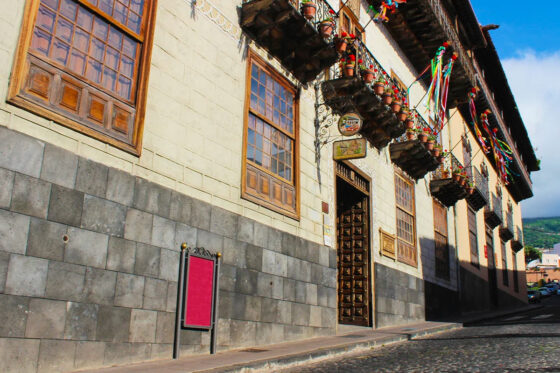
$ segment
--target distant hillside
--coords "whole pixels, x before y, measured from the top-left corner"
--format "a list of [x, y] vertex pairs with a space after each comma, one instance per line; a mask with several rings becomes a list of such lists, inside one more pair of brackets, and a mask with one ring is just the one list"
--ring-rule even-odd
[[552, 248], [555, 243], [560, 243], [560, 217], [555, 217], [553, 218], [533, 218], [523, 219], [523, 225], [525, 245], [530, 245], [537, 248]]

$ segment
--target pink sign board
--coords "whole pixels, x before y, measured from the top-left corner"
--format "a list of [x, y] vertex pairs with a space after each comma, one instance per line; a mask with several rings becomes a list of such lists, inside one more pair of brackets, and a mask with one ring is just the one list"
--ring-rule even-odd
[[193, 327], [210, 328], [212, 321], [213, 291], [214, 289], [214, 261], [209, 259], [202, 258], [194, 256], [189, 256], [187, 272], [188, 273], [187, 284], [185, 292], [184, 326], [187, 327]]

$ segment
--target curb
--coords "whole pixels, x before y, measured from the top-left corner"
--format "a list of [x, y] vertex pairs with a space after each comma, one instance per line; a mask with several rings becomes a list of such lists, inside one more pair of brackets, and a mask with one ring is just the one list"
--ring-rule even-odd
[[196, 373], [245, 373], [263, 371], [273, 371], [293, 367], [304, 364], [309, 364], [341, 356], [349, 353], [358, 352], [400, 342], [404, 342], [419, 337], [462, 328], [462, 324], [458, 323], [448, 323], [450, 324], [435, 327], [415, 332], [381, 338], [377, 338], [364, 341], [322, 348], [301, 353], [297, 353], [275, 358], [265, 359], [224, 367], [205, 370], [197, 370]]
[[506, 310], [492, 314], [488, 315], [488, 314], [463, 320], [463, 326], [468, 326], [477, 322], [486, 321], [518, 313], [530, 311], [539, 309], [545, 307], [542, 305], [533, 305], [531, 306]]

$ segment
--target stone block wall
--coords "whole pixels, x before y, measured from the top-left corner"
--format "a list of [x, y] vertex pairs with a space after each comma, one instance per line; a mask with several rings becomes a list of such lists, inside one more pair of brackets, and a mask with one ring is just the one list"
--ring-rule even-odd
[[[275, 229], [115, 169], [100, 164], [6, 128], [0, 126], [0, 372], [56, 372], [171, 357], [176, 303], [179, 250], [181, 242], [223, 252], [220, 288], [218, 348], [224, 349], [265, 344], [334, 333], [336, 322], [336, 256], [334, 250]], [[208, 332], [183, 331], [183, 353], [208, 353], [209, 343]]]
[[425, 318], [425, 310], [424, 281], [420, 278], [408, 274], [391, 268], [379, 263], [375, 263], [375, 307], [376, 327], [390, 326], [423, 321]]

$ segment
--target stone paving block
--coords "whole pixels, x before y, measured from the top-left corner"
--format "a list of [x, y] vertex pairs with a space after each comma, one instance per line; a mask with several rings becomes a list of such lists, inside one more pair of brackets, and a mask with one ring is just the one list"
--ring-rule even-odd
[[309, 325], [310, 317], [310, 306], [306, 304], [296, 303], [292, 303], [292, 322], [294, 325], [307, 326]]
[[38, 365], [38, 371], [48, 373], [53, 373], [66, 372], [74, 369], [74, 358], [76, 347], [76, 342], [72, 341], [56, 340], [41, 340]]
[[105, 348], [106, 342], [101, 342], [81, 341], [76, 343], [76, 351], [74, 364], [74, 368], [77, 369], [96, 368], [102, 366], [104, 358]]
[[136, 180], [134, 176], [123, 171], [112, 168], [109, 168], [108, 173], [108, 178], [106, 194], [107, 199], [118, 203], [125, 206], [131, 206], [133, 202]]
[[5, 291], [6, 280], [8, 272], [8, 267], [10, 258], [10, 254], [9, 253], [0, 251], [0, 293], [4, 293]]
[[84, 193], [82, 192], [66, 188], [61, 186], [53, 185], [52, 187], [49, 206], [48, 220], [52, 221], [77, 227], [79, 227], [81, 223], [84, 200]]
[[269, 243], [269, 227], [260, 223], [256, 222], [254, 224], [254, 238], [252, 243], [256, 246], [267, 248]]
[[223, 243], [223, 251], [222, 262], [225, 264], [229, 264], [242, 269], [247, 268], [246, 259], [246, 253], [247, 243], [234, 240], [228, 238], [224, 238]]
[[167, 281], [155, 279], [147, 277], [145, 281], [143, 309], [158, 310], [163, 311], [166, 309], [167, 293]]
[[118, 272], [114, 304], [118, 306], [134, 308], [141, 308], [143, 301], [143, 295], [145, 283], [145, 277], [121, 273]]
[[103, 234], [98, 233], [77, 228], [69, 227], [68, 230], [68, 235], [69, 239], [66, 247], [64, 259], [66, 262], [90, 266], [100, 268], [105, 268], [106, 264], [108, 244], [108, 236]]
[[30, 296], [42, 296], [45, 294], [48, 266], [48, 260], [11, 254], [8, 270], [8, 273], [6, 282], [5, 291], [8, 294]]
[[277, 252], [282, 252], [282, 232], [276, 229], [270, 228], [268, 230], [268, 241], [267, 248], [270, 250]]
[[0, 168], [0, 208], [9, 209], [10, 207], [12, 195], [14, 180], [15, 176], [13, 171], [8, 170]]
[[251, 321], [231, 320], [230, 327], [230, 337], [232, 345], [241, 347], [246, 346], [254, 346], [256, 343], [256, 323]]
[[198, 200], [193, 198], [192, 203], [190, 222], [190, 225], [197, 228], [208, 231], [210, 230], [211, 205], [203, 201]]
[[231, 291], [235, 291], [236, 287], [237, 275], [237, 268], [234, 266], [226, 264], [221, 264], [220, 269], [220, 278], [219, 285], [221, 290]]
[[10, 212], [0, 209], [0, 250], [3, 251], [21, 254], [25, 254], [26, 250], [30, 221], [30, 217], [23, 215]]
[[44, 143], [30, 137], [4, 127], [0, 125], [0, 167], [10, 170], [20, 172], [24, 174], [38, 178], [40, 174], [42, 161], [44, 150]]
[[283, 278], [276, 276], [271, 275], [260, 272], [258, 272], [257, 287], [257, 294], [264, 297], [269, 297], [277, 299], [283, 299]]
[[263, 261], [262, 266], [262, 271], [266, 273], [272, 274], [277, 276], [286, 277], [287, 275], [287, 257], [281, 253], [277, 253], [273, 251], [262, 249], [262, 257]]
[[159, 344], [160, 343], [173, 343], [174, 338], [175, 326], [175, 314], [170, 312], [158, 312], [157, 316], [156, 337], [155, 342]]
[[96, 162], [80, 157], [79, 156], [76, 183], [76, 190], [92, 195], [104, 198], [106, 195], [108, 176], [108, 167]]
[[27, 317], [29, 310], [29, 299], [31, 298], [0, 294], [0, 337], [8, 337], [13, 338], [25, 336], [25, 332]]
[[178, 277], [179, 261], [180, 257], [180, 253], [172, 250], [161, 249], [161, 253], [159, 267], [159, 278], [170, 281], [177, 281]]
[[11, 204], [11, 210], [16, 212], [41, 218], [46, 218], [49, 204], [49, 198], [51, 191], [51, 184], [49, 183], [35, 178], [20, 174], [15, 174]]
[[282, 245], [281, 252], [286, 255], [292, 257], [296, 257], [297, 249], [297, 237], [291, 234], [284, 232], [282, 234]]
[[63, 259], [65, 244], [63, 237], [67, 232], [67, 226], [60, 224], [40, 219], [32, 218], [30, 224], [27, 248], [27, 254], [33, 256], [58, 261], [62, 261]]
[[263, 252], [262, 248], [252, 245], [247, 245], [246, 250], [246, 264], [248, 269], [252, 269], [260, 272], [262, 270], [263, 258], [262, 260]]
[[92, 196], [86, 195], [84, 200], [82, 217], [81, 222], [81, 227], [90, 230], [114, 236], [123, 237], [124, 233], [126, 214], [127, 212], [126, 207], [120, 204]]
[[177, 296], [177, 282], [170, 282], [172, 281], [168, 282], [167, 297], [167, 302], [166, 311], [169, 312], [175, 312], [176, 310]]
[[283, 299], [289, 301], [296, 301], [296, 281], [292, 279], [284, 278], [283, 283]]
[[170, 198], [170, 210], [169, 219], [185, 224], [190, 225], [191, 223], [191, 214], [193, 205], [193, 201], [191, 197], [185, 195], [172, 190]]
[[197, 238], [197, 229], [188, 225], [180, 223], [176, 223], [175, 232], [174, 243], [172, 247], [166, 247], [172, 250], [179, 251], [182, 243], [186, 243], [188, 247], [192, 247], [196, 246]]
[[46, 296], [49, 298], [64, 300], [79, 301], [83, 300], [84, 296], [84, 288], [86, 267], [62, 262], [53, 261], [49, 261], [46, 291]]
[[242, 294], [249, 294], [247, 295], [256, 294], [257, 290], [258, 279], [259, 273], [251, 270], [241, 269], [237, 269], [236, 291]]
[[126, 223], [125, 227], [124, 238], [130, 240], [144, 243], [149, 244], [151, 243], [151, 239], [153, 224], [153, 215], [138, 210], [132, 209], [128, 209], [126, 217]]
[[107, 264], [107, 269], [115, 271], [132, 273], [134, 270], [136, 251], [136, 242], [112, 236], [109, 238]]
[[239, 216], [237, 221], [236, 236], [235, 238], [239, 241], [250, 243], [252, 244], [254, 240], [254, 228], [255, 222], [251, 219], [241, 216]]
[[[0, 339], [0, 372], [36, 372], [39, 353], [40, 340], [36, 339], [1, 338]], [[1, 131], [0, 134], [0, 145], [4, 140], [1, 139]], [[0, 160], [2, 156], [0, 153]]]
[[224, 238], [217, 234], [203, 230], [199, 229], [197, 236], [197, 242], [196, 247], [203, 247], [210, 251], [214, 253], [218, 251], [222, 251]]
[[74, 188], [75, 184], [78, 164], [78, 156], [71, 152], [47, 143], [45, 146], [42, 166], [40, 178], [46, 181], [69, 188]]
[[88, 267], [85, 275], [84, 296], [84, 300], [89, 303], [104, 304], [108, 305], [113, 304], [115, 297], [115, 287], [117, 275], [117, 272]]
[[84, 303], [68, 302], [67, 307], [66, 321], [64, 329], [64, 339], [75, 340], [95, 340], [96, 336], [97, 319], [99, 306], [96, 304], [88, 304]]
[[129, 341], [134, 342], [155, 342], [155, 338], [157, 321], [157, 316], [158, 312], [145, 310], [134, 309], [131, 311], [131, 315], [130, 332]]
[[126, 308], [107, 306], [99, 306], [97, 319], [96, 336], [97, 340], [109, 342], [124, 342], [128, 341], [131, 316], [131, 308]]
[[153, 220], [152, 239], [152, 245], [168, 249], [175, 249], [175, 232], [176, 226], [174, 221], [156, 216], [155, 215]]
[[169, 216], [171, 191], [168, 189], [152, 182], [150, 182], [141, 178], [136, 178], [135, 191], [133, 205], [137, 209], [159, 215], [165, 217]]
[[66, 302], [46, 299], [34, 298], [30, 300], [28, 319], [27, 319], [25, 336], [28, 338], [45, 338], [62, 339], [64, 335], [64, 329], [66, 317]]

